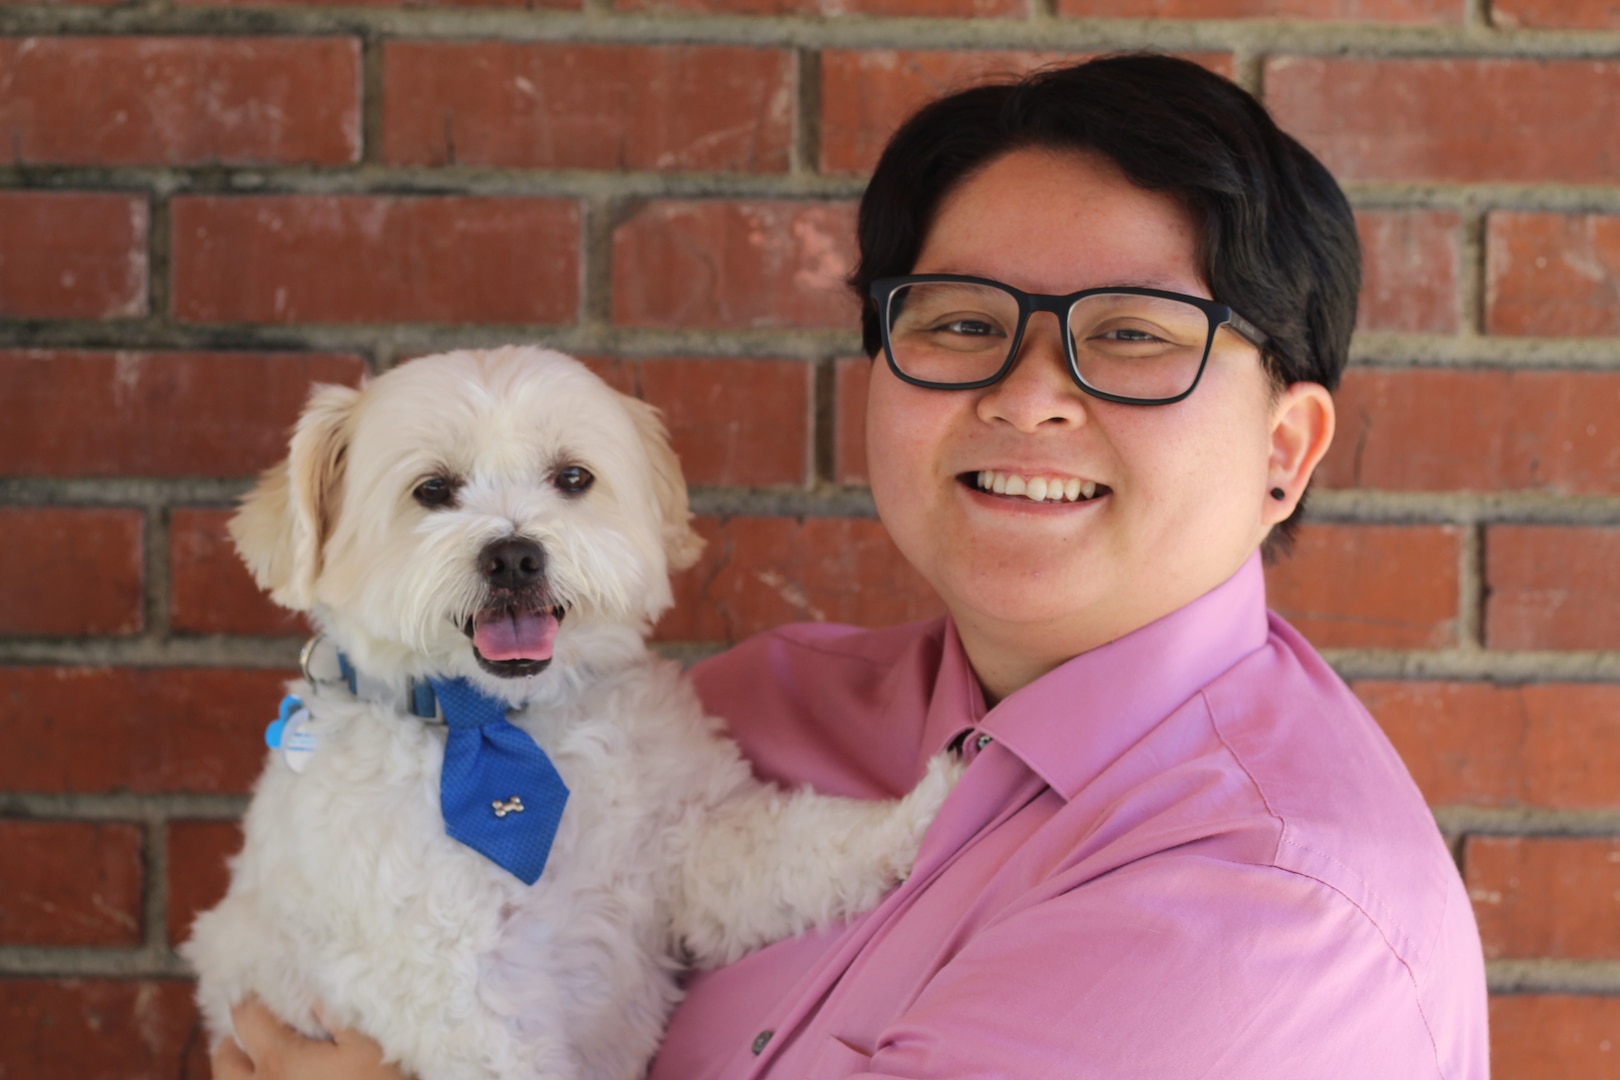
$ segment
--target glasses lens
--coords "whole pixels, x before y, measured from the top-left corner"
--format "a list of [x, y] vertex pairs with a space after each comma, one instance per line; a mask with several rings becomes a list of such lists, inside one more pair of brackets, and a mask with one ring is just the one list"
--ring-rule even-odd
[[1071, 308], [1068, 322], [1079, 372], [1085, 384], [1102, 392], [1129, 398], [1153, 400], [1180, 396], [1194, 385], [1210, 341], [1212, 321], [1203, 309], [1184, 301], [1131, 294], [1095, 294], [1078, 300]]
[[995, 286], [953, 282], [910, 283], [891, 292], [886, 313], [888, 339], [894, 363], [906, 376], [927, 382], [946, 385], [971, 383], [993, 377], [1007, 359], [1018, 326], [1019, 306], [1014, 296]]

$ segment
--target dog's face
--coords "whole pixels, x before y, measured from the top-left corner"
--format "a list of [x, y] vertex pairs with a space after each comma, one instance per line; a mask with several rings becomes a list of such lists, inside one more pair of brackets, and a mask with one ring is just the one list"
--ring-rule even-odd
[[547, 668], [559, 641], [605, 624], [646, 628], [672, 601], [667, 575], [694, 562], [702, 541], [690, 530], [685, 485], [654, 409], [616, 392], [571, 358], [538, 349], [513, 348], [430, 357], [406, 363], [358, 390], [324, 386], [314, 393], [294, 433], [287, 461], [269, 471], [230, 524], [239, 550], [260, 584], [286, 607], [310, 612], [377, 675], [461, 675], [513, 697], [517, 682]]

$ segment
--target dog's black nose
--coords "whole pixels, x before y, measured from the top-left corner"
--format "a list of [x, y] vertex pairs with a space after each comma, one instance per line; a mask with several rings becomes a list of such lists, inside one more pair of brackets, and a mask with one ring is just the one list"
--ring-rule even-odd
[[544, 572], [545, 560], [543, 549], [536, 542], [516, 537], [509, 537], [489, 543], [480, 554], [479, 567], [481, 574], [491, 586], [509, 589], [520, 589], [534, 584], [540, 580]]

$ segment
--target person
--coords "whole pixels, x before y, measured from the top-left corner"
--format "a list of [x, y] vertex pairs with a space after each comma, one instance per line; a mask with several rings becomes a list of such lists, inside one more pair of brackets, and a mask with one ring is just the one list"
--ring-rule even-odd
[[[885, 798], [907, 790], [939, 749], [957, 747], [969, 767], [926, 838], [911, 876], [865, 918], [776, 944], [690, 981], [649, 1079], [1087, 1077], [1475, 1080], [1488, 1076], [1484, 967], [1477, 929], [1456, 868], [1415, 785], [1372, 719], [1308, 644], [1265, 606], [1262, 556], [1286, 546], [1335, 425], [1331, 393], [1346, 362], [1360, 275], [1353, 215], [1333, 178], [1242, 89], [1188, 61], [1139, 53], [1101, 58], [947, 96], [919, 110], [890, 140], [861, 203], [856, 273], [870, 373], [867, 432], [872, 498], [893, 541], [944, 601], [945, 618], [881, 630], [802, 624], [763, 634], [695, 668], [706, 706], [725, 718], [762, 776], [842, 794]], [[253, 1050], [279, 1069], [310, 1049], [249, 1008], [237, 1023]], [[343, 1032], [324, 1060], [351, 1054], [350, 1072], [288, 1069], [285, 1076], [379, 1076], [363, 1039]], [[230, 1046], [219, 1076], [252, 1075], [248, 1056]]]

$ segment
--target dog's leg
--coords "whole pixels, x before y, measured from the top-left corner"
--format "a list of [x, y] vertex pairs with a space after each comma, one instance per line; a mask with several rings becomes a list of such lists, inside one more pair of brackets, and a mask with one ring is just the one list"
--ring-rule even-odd
[[819, 795], [808, 789], [793, 792], [755, 781], [740, 789], [703, 819], [684, 854], [674, 920], [676, 943], [700, 967], [726, 963], [764, 944], [871, 909], [888, 890], [908, 876], [923, 835], [962, 771], [954, 756], [944, 753], [932, 760], [920, 784], [902, 800], [872, 801]]

